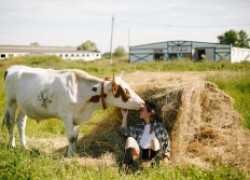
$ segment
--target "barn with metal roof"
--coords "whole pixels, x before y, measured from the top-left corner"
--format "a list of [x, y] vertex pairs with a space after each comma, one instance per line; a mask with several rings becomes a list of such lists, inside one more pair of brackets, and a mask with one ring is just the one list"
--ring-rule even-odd
[[130, 62], [149, 61], [159, 61], [175, 59], [180, 59], [184, 58], [196, 61], [201, 61], [199, 60], [205, 59], [213, 61], [217, 61], [223, 59], [229, 60], [231, 62], [250, 61], [250, 49], [246, 48], [232, 47], [234, 46], [224, 44], [204, 42], [177, 40], [179, 41], [170, 41], [154, 43], [134, 46], [129, 47], [129, 54]]

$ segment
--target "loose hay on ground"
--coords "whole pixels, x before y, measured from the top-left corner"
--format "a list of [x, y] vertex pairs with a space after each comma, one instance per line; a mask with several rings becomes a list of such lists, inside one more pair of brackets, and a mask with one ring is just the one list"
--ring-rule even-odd
[[[250, 135], [249, 131], [244, 129], [240, 126], [241, 116], [233, 109], [233, 100], [215, 85], [209, 82], [195, 79], [196, 81], [170, 78], [172, 79], [156, 79], [147, 82], [131, 84], [131, 85], [141, 97], [156, 104], [158, 117], [163, 121], [169, 131], [171, 139], [171, 163], [176, 164], [194, 164], [203, 167], [208, 167], [212, 163], [222, 163], [233, 167], [237, 167], [245, 170], [245, 172], [250, 173]], [[109, 116], [105, 117], [101, 123], [97, 124], [96, 128], [87, 135], [81, 138], [79, 142], [80, 150], [92, 156], [100, 156], [107, 152], [113, 152], [116, 156], [117, 161], [121, 161], [123, 154], [124, 141], [119, 132], [119, 127], [121, 123], [121, 116], [119, 110], [115, 109], [111, 111]], [[138, 121], [138, 112], [131, 111], [128, 118], [130, 125]]]

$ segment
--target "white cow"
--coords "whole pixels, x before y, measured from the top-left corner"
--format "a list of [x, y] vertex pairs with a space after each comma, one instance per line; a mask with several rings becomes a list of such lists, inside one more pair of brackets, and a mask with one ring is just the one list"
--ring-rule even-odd
[[59, 70], [35, 68], [24, 66], [12, 66], [6, 70], [4, 78], [5, 78], [6, 100], [6, 109], [4, 119], [9, 131], [11, 145], [15, 148], [15, 140], [13, 132], [16, 111], [19, 107], [19, 113], [17, 118], [18, 128], [21, 144], [26, 147], [25, 127], [26, 125], [26, 115], [38, 121], [49, 118], [60, 118], [64, 123], [69, 143], [69, 154], [76, 151], [76, 141], [78, 137], [78, 129], [80, 125], [87, 121], [90, 116], [97, 110], [101, 108], [105, 109], [108, 106], [112, 106], [129, 109], [139, 109], [144, 106], [144, 101], [119, 77], [113, 77], [112, 81], [107, 79], [103, 80], [93, 76], [83, 71], [75, 69]]

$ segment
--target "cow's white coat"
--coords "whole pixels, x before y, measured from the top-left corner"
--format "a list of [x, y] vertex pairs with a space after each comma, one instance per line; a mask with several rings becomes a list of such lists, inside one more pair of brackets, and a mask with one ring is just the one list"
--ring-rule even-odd
[[[17, 119], [19, 133], [21, 144], [26, 147], [25, 127], [26, 125], [26, 115], [38, 121], [50, 118], [60, 118], [64, 123], [69, 143], [69, 153], [76, 151], [76, 142], [78, 135], [78, 131], [79, 125], [83, 124], [94, 112], [102, 107], [100, 102], [96, 103], [89, 101], [91, 97], [100, 94], [102, 79], [93, 76], [85, 72], [76, 69], [60, 70], [33, 68], [25, 66], [12, 66], [6, 70], [7, 74], [5, 78], [6, 98], [6, 106], [5, 119], [9, 130], [11, 146], [15, 147], [15, 140], [13, 130], [15, 119], [15, 113], [18, 107], [19, 109], [19, 113]], [[119, 77], [116, 77], [116, 83], [123, 88], [127, 88], [131, 96], [128, 101], [124, 102], [121, 97], [117, 98], [114, 97], [111, 91], [112, 85], [111, 81], [105, 81], [104, 86], [104, 93], [107, 94], [105, 101], [108, 107], [112, 106], [129, 109], [138, 109], [142, 107], [144, 103], [142, 99]], [[93, 91], [93, 87], [96, 87], [96, 91]]]

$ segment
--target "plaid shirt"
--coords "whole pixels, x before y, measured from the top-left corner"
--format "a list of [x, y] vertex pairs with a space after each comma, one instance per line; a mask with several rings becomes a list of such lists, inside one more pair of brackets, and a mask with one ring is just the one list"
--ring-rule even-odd
[[[170, 139], [167, 131], [163, 123], [160, 123], [156, 121], [154, 121], [153, 125], [153, 129], [158, 140], [160, 144], [162, 153], [169, 158], [170, 156]], [[146, 122], [142, 122], [137, 124], [122, 128], [122, 127], [120, 128], [121, 134], [127, 137], [134, 137], [139, 145], [139, 143], [143, 134], [145, 123]]]

